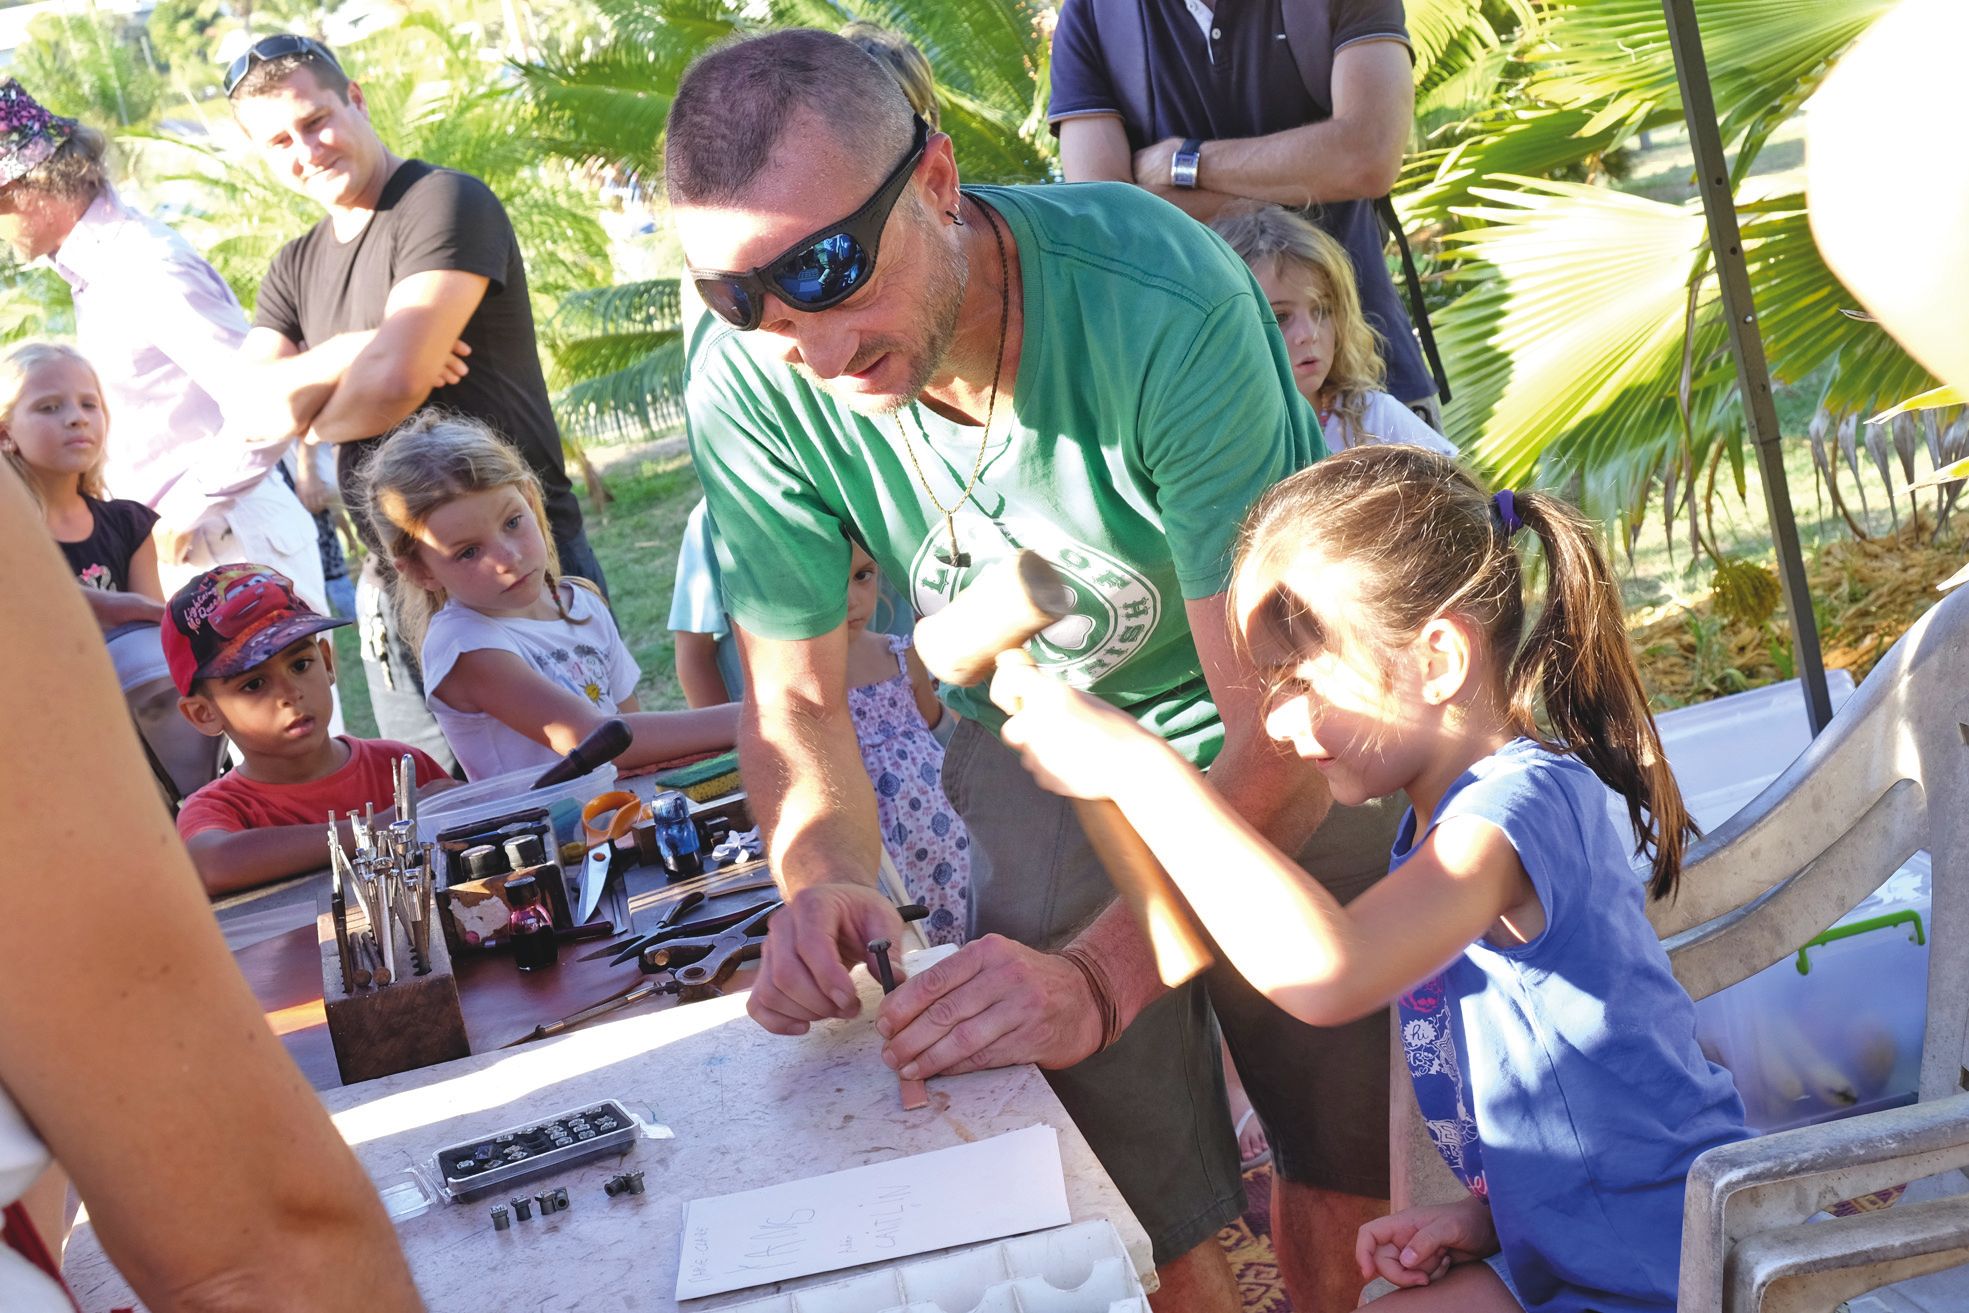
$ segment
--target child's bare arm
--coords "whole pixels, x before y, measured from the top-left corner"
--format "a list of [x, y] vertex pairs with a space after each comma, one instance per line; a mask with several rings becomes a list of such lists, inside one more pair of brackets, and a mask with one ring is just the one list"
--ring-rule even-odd
[[100, 629], [106, 632], [121, 625], [135, 622], [162, 623], [164, 609], [161, 603], [139, 593], [98, 589], [78, 584], [87, 606]]
[[937, 695], [935, 683], [912, 646], [905, 653], [905, 662], [910, 679], [913, 697], [926, 726], [934, 729], [944, 713], [944, 709]]
[[724, 704], [732, 700], [717, 664], [716, 654], [717, 638], [712, 634], [676, 629], [673, 633], [677, 678], [688, 706], [694, 709]]
[[184, 842], [208, 895], [215, 898], [328, 866], [325, 817], [324, 824], [265, 827], [240, 831], [206, 830], [193, 835]]
[[[461, 654], [435, 691], [438, 697], [457, 710], [488, 714], [515, 731], [560, 753], [569, 752], [610, 716], [587, 699], [539, 675], [518, 654], [496, 649], [478, 649]], [[739, 703], [679, 712], [641, 712], [632, 698], [621, 704], [635, 739], [617, 761], [622, 766], [645, 765], [695, 753], [731, 748], [736, 741]]]
[[[266, 826], [241, 831], [201, 830], [184, 841], [209, 896], [214, 898], [327, 867], [326, 816], [321, 824]], [[459, 786], [460, 782], [447, 777], [418, 784], [419, 797], [428, 797]], [[352, 850], [354, 842], [347, 819], [337, 821], [337, 833], [346, 850]], [[394, 807], [378, 808], [375, 822], [382, 826], [395, 819]]]
[[162, 605], [166, 600], [159, 573], [157, 547], [154, 539], [146, 538], [131, 558], [126, 572], [130, 587], [127, 591]]
[[1242, 974], [1272, 1001], [1309, 1025], [1339, 1025], [1367, 1014], [1441, 968], [1532, 892], [1509, 841], [1490, 824], [1463, 817], [1438, 827], [1401, 868], [1345, 907], [1256, 831], [1179, 755], [1125, 714], [1027, 667], [1001, 673], [992, 695], [1013, 687], [1025, 706], [1002, 731], [1046, 787], [1078, 797], [1112, 797], [1176, 882], [1199, 917]]

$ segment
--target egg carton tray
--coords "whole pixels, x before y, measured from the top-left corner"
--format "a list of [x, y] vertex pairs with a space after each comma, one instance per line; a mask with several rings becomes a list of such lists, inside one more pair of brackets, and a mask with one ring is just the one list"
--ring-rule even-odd
[[1047, 1230], [870, 1271], [845, 1280], [728, 1307], [730, 1313], [1148, 1313], [1149, 1304], [1113, 1224], [1100, 1219]]

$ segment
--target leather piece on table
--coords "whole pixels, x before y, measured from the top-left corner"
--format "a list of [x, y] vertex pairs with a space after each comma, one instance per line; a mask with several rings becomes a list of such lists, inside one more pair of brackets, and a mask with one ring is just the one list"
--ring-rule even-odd
[[319, 1091], [340, 1086], [341, 1081], [325, 1015], [315, 927], [309, 924], [238, 950], [233, 956], [242, 974], [263, 1009], [273, 1030], [312, 1086]]

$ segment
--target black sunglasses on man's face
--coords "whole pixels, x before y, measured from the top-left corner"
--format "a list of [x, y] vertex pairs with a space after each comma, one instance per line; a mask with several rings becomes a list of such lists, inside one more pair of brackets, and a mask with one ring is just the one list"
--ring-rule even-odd
[[764, 300], [769, 294], [802, 311], [818, 311], [841, 303], [862, 286], [874, 270], [879, 239], [892, 210], [926, 148], [931, 129], [920, 116], [915, 118], [912, 147], [867, 202], [852, 214], [801, 239], [772, 260], [749, 271], [690, 271], [694, 284], [706, 304], [722, 318], [741, 330], [755, 330], [762, 320]]
[[226, 72], [222, 85], [224, 95], [229, 99], [250, 70], [257, 64], [297, 54], [304, 54], [321, 61], [340, 72], [342, 67], [326, 46], [311, 38], [296, 34], [278, 34], [261, 39], [232, 61]]

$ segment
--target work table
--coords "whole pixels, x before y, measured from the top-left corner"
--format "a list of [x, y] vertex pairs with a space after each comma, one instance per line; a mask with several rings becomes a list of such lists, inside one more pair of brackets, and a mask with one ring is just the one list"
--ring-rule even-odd
[[[1072, 1218], [1112, 1220], [1138, 1273], [1152, 1285], [1148, 1239], [1037, 1069], [1027, 1066], [932, 1080], [929, 1109], [904, 1113], [872, 1023], [880, 987], [857, 970], [864, 1015], [855, 1021], [821, 1023], [800, 1039], [771, 1036], [745, 1016], [743, 995], [624, 1017], [553, 1039], [323, 1092], [322, 1099], [379, 1190], [394, 1200], [416, 1192], [411, 1170], [441, 1147], [610, 1096], [654, 1116], [675, 1138], [641, 1140], [624, 1156], [602, 1156], [527, 1184], [528, 1192], [564, 1185], [570, 1209], [494, 1231], [487, 1210], [521, 1187], [462, 1204], [435, 1203], [420, 1215], [400, 1218], [397, 1228], [419, 1288], [431, 1310], [673, 1310], [683, 1205], [691, 1198], [722, 1194], [965, 1143], [1040, 1123], [1057, 1127]], [[76, 1228], [65, 1260], [68, 1278], [87, 1311], [135, 1303], [83, 1221]], [[721, 1310], [771, 1293], [840, 1279], [832, 1274], [691, 1301], [689, 1310]], [[622, 1171], [644, 1171], [647, 1194], [608, 1198], [602, 1182]]]

